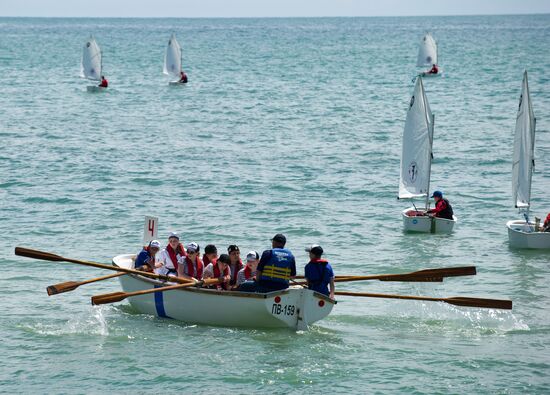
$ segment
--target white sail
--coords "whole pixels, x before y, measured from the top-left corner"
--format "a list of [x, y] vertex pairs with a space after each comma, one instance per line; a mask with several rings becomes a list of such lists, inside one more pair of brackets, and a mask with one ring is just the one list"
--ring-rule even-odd
[[528, 208], [530, 204], [531, 181], [534, 163], [535, 119], [532, 107], [528, 84], [527, 71], [525, 71], [523, 76], [522, 91], [520, 97], [515, 129], [512, 177], [512, 188], [515, 207], [520, 208]]
[[432, 66], [433, 64], [437, 64], [437, 45], [434, 39], [429, 32], [422, 38], [422, 40], [420, 44], [417, 62], [418, 67], [428, 66]]
[[428, 197], [432, 157], [433, 127], [433, 117], [425, 93], [421, 77], [418, 77], [415, 87], [414, 92], [409, 104], [403, 136], [403, 142], [401, 160], [401, 166], [399, 186], [399, 199], [410, 199], [420, 197]]
[[81, 70], [80, 77], [98, 81], [101, 80], [102, 70], [102, 58], [101, 51], [98, 45], [92, 35], [89, 39], [84, 45], [81, 63]]
[[182, 69], [182, 55], [181, 48], [174, 34], [172, 34], [167, 47], [165, 56], [164, 63], [163, 73], [176, 78], [180, 78], [180, 73]]

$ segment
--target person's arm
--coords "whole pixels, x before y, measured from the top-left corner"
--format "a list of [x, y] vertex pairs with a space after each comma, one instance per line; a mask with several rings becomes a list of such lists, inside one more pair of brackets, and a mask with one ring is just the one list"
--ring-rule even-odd
[[336, 298], [335, 297], [335, 284], [334, 277], [332, 277], [330, 281], [330, 293], [329, 297], [332, 299]]
[[296, 272], [296, 264], [295, 259], [296, 258], [292, 257], [291, 264], [291, 269], [290, 278], [295, 278], [297, 273]]
[[265, 250], [262, 254], [260, 261], [258, 264], [256, 274], [256, 281], [259, 281], [261, 277], [263, 269], [265, 265], [269, 260], [271, 256], [271, 250]]

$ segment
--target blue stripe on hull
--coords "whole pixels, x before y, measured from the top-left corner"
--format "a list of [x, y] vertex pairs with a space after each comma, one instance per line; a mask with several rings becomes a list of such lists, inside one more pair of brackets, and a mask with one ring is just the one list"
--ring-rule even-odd
[[[171, 318], [166, 315], [166, 313], [164, 307], [163, 296], [163, 292], [155, 292], [154, 294], [156, 311], [158, 316], [164, 318]], [[155, 288], [159, 288], [162, 286], [155, 286]]]

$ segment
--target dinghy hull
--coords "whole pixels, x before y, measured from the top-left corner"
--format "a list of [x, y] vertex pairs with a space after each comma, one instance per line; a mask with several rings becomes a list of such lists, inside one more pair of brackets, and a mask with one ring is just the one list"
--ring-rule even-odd
[[531, 222], [527, 223], [523, 220], [511, 220], [513, 221], [508, 221], [506, 225], [508, 230], [509, 241], [510, 247], [521, 249], [550, 249], [550, 232], [534, 232], [534, 223]]
[[87, 86], [87, 92], [95, 93], [100, 92], [102, 92], [106, 90], [106, 88], [105, 87], [93, 86]]
[[420, 210], [416, 210], [412, 207], [403, 211], [402, 214], [404, 230], [408, 232], [433, 233], [440, 233], [445, 234], [452, 233], [454, 226], [458, 219], [453, 214], [453, 220], [438, 218], [433, 218], [423, 215], [424, 211]]
[[[295, 330], [306, 330], [313, 323], [329, 315], [336, 302], [323, 295], [303, 288], [295, 288], [263, 294], [212, 290], [192, 287], [183, 289], [154, 293], [127, 298], [131, 305], [141, 313], [180, 320], [188, 323], [230, 327], [271, 328], [289, 328]], [[163, 282], [133, 275], [127, 275], [119, 277], [123, 292], [131, 292], [166, 286]], [[133, 268], [134, 255], [121, 255], [113, 258], [113, 264], [120, 267]]]

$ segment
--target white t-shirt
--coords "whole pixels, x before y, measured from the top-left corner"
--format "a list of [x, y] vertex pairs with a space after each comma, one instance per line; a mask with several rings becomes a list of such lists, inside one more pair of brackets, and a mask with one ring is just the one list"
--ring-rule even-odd
[[[159, 262], [163, 264], [162, 268], [158, 268], [154, 271], [158, 274], [167, 275], [170, 270], [176, 270], [176, 267], [170, 256], [170, 255], [166, 249], [161, 251], [160, 256]], [[184, 261], [185, 257], [177, 253], [176, 255], [177, 259], [177, 263], [180, 264]], [[177, 276], [177, 273], [172, 272], [171, 275]]]

